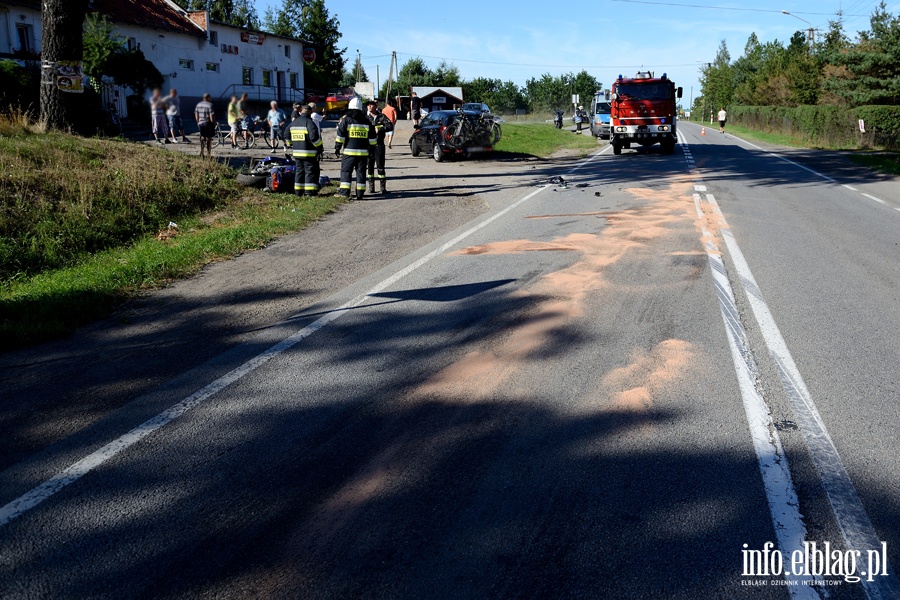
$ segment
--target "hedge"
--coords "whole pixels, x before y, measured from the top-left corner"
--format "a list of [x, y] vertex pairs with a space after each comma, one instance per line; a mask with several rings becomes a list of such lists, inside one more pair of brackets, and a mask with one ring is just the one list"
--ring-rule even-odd
[[[737, 124], [762, 131], [787, 135], [798, 139], [811, 146], [827, 148], [881, 148], [900, 151], [900, 106], [863, 106], [851, 108], [823, 105], [805, 105], [794, 107], [760, 106], [738, 106], [729, 107], [729, 120]], [[866, 133], [859, 132], [858, 119], [865, 120]]]

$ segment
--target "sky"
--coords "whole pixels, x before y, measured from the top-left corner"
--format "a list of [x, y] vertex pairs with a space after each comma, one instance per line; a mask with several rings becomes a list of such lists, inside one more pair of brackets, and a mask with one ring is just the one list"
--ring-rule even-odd
[[[881, 0], [759, 0], [755, 2], [703, 0], [600, 0], [564, 3], [500, 0], [477, 2], [455, 2], [433, 7], [423, 2], [384, 2], [364, 3], [357, 0], [326, 0], [326, 6], [340, 21], [348, 62], [352, 64], [358, 50], [369, 79], [375, 81], [379, 69], [381, 84], [386, 80], [392, 50], [397, 52], [400, 65], [412, 57], [419, 56], [434, 68], [442, 58], [457, 66], [465, 80], [480, 76], [510, 80], [522, 86], [527, 79], [546, 73], [554, 75], [584, 69], [609, 86], [618, 74], [632, 75], [641, 67], [668, 76], [684, 89], [684, 105], [689, 106], [690, 96], [699, 94], [699, 66], [714, 59], [720, 41], [725, 39], [733, 60], [741, 55], [749, 34], [755, 32], [761, 41], [788, 40], [795, 31], [815, 27], [824, 31], [838, 10], [843, 9], [847, 33], [854, 39], [857, 31], [868, 29], [868, 16]], [[280, 5], [280, 0], [255, 0], [261, 16], [269, 6]], [[887, 2], [890, 13], [900, 13], [900, 0]]]

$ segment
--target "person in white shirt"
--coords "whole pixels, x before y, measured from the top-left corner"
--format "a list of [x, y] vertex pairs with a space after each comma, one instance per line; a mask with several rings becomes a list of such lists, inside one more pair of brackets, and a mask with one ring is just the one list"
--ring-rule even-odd
[[727, 113], [724, 107], [718, 112], [718, 120], [720, 128], [720, 132], [723, 133], [725, 132], [725, 126], [727, 119]]
[[310, 117], [313, 121], [318, 129], [321, 138], [321, 124], [323, 120], [323, 116], [317, 111], [317, 106], [314, 102], [310, 102], [308, 105], [311, 111]]
[[276, 101], [270, 102], [270, 110], [267, 115], [267, 119], [270, 129], [270, 137], [273, 149], [277, 149], [277, 141], [282, 139], [282, 144], [286, 146], [284, 139], [284, 128], [286, 124], [286, 117], [284, 111], [279, 108]]

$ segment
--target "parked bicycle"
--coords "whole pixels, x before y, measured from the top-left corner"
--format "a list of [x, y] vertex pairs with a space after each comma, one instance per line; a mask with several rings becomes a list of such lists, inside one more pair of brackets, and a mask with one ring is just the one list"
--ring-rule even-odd
[[[230, 142], [231, 129], [229, 124], [220, 123], [213, 138], [212, 147], [225, 146]], [[247, 131], [246, 145], [252, 148], [255, 144], [257, 136], [254, 131], [255, 127], [255, 121], [250, 121], [250, 127], [245, 127], [242, 121], [237, 140], [239, 148], [244, 139], [243, 132]], [[258, 117], [254, 118], [258, 121]]]

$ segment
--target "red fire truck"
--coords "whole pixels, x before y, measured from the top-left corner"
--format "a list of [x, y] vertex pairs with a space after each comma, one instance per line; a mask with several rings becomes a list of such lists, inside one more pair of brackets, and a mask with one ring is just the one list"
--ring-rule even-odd
[[665, 73], [657, 79], [652, 72], [639, 72], [632, 78], [625, 78], [620, 74], [611, 87], [611, 136], [610, 140], [614, 154], [619, 155], [623, 148], [629, 148], [634, 144], [648, 146], [660, 143], [663, 154], [672, 154], [676, 143], [676, 103], [683, 93], [682, 87], [677, 88]]

